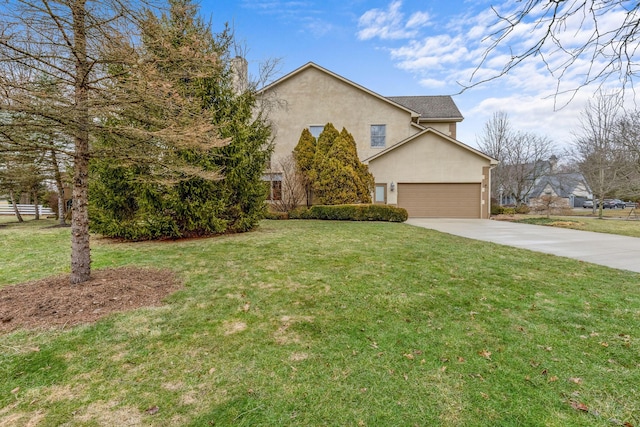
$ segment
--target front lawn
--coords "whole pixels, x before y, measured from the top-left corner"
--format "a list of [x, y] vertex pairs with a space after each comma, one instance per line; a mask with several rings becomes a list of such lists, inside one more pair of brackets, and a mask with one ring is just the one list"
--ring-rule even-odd
[[543, 225], [603, 233], [620, 235], [632, 237], [640, 237], [640, 220], [630, 219], [614, 219], [610, 218], [602, 219], [577, 216], [553, 216], [549, 218], [527, 215], [513, 220], [520, 222], [531, 224]]
[[[265, 220], [256, 232], [197, 240], [127, 244], [93, 238], [94, 269], [129, 265], [172, 269], [186, 286], [166, 299], [166, 305], [109, 316], [95, 324], [49, 330], [18, 331], [0, 336], [0, 426], [114, 426], [118, 425], [187, 426], [510, 426], [585, 426], [640, 425], [640, 275], [561, 258], [447, 235], [403, 224]], [[69, 228], [38, 228], [32, 224], [0, 226], [0, 287], [68, 271]]]

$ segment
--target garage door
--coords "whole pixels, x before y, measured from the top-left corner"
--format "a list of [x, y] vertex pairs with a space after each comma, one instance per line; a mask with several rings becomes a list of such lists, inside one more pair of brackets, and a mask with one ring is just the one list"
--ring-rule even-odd
[[410, 217], [435, 217], [458, 218], [480, 218], [481, 188], [480, 183], [466, 184], [439, 183], [435, 184], [419, 183], [399, 183], [398, 188], [398, 206], [407, 210]]

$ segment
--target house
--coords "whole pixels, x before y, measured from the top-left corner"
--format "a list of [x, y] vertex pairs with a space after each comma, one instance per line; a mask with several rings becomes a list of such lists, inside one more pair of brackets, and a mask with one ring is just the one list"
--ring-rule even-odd
[[530, 193], [529, 204], [536, 204], [536, 200], [544, 196], [550, 196], [557, 197], [563, 200], [563, 204], [567, 207], [581, 207], [585, 201], [592, 198], [592, 193], [582, 174], [577, 172], [561, 172], [557, 173], [551, 173], [540, 178]]
[[488, 218], [490, 213], [490, 170], [498, 161], [456, 140], [456, 126], [464, 119], [450, 96], [418, 96], [384, 97], [341, 76], [310, 62], [263, 88], [259, 93], [264, 103], [277, 106], [268, 113], [274, 129], [274, 152], [268, 173], [278, 187], [282, 178], [281, 161], [290, 155], [297, 144], [303, 129], [307, 127], [316, 138], [329, 121], [338, 129], [346, 128], [356, 139], [359, 158], [367, 164], [375, 179], [374, 202], [404, 207], [412, 217], [439, 217]]
[[[554, 154], [547, 160], [540, 160], [534, 163], [516, 166], [522, 170], [529, 171], [526, 180], [517, 188], [521, 188], [520, 200], [532, 207], [544, 203], [541, 198], [547, 196], [551, 196], [557, 199], [554, 203], [567, 208], [581, 207], [584, 201], [592, 198], [592, 193], [583, 175], [579, 172], [558, 166], [558, 158]], [[506, 194], [499, 192], [498, 200], [501, 205], [516, 204], [518, 199], [512, 194]], [[509, 175], [508, 165], [505, 174]]]

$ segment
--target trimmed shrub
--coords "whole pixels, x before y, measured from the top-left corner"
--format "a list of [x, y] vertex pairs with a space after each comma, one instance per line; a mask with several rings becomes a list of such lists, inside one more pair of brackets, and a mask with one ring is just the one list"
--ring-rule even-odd
[[306, 207], [298, 207], [288, 212], [289, 219], [310, 219], [309, 214], [310, 208]]
[[267, 211], [265, 214], [265, 219], [274, 220], [284, 220], [289, 219], [289, 215], [287, 212], [273, 211]]
[[333, 220], [364, 221], [376, 221], [403, 222], [407, 220], [408, 214], [405, 209], [387, 205], [375, 204], [347, 204], [343, 205], [315, 205], [309, 208], [297, 208], [289, 213], [289, 219], [310, 219]]
[[491, 215], [513, 215], [517, 213], [525, 214], [529, 212], [529, 207], [525, 205], [519, 206], [521, 207], [516, 207], [512, 205], [511, 206], [507, 206], [491, 205]]

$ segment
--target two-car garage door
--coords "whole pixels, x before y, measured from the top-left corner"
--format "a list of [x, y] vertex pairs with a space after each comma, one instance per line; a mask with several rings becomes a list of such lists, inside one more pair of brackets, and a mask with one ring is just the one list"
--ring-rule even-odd
[[410, 217], [436, 217], [459, 218], [481, 218], [481, 183], [398, 183], [398, 206], [406, 209]]

